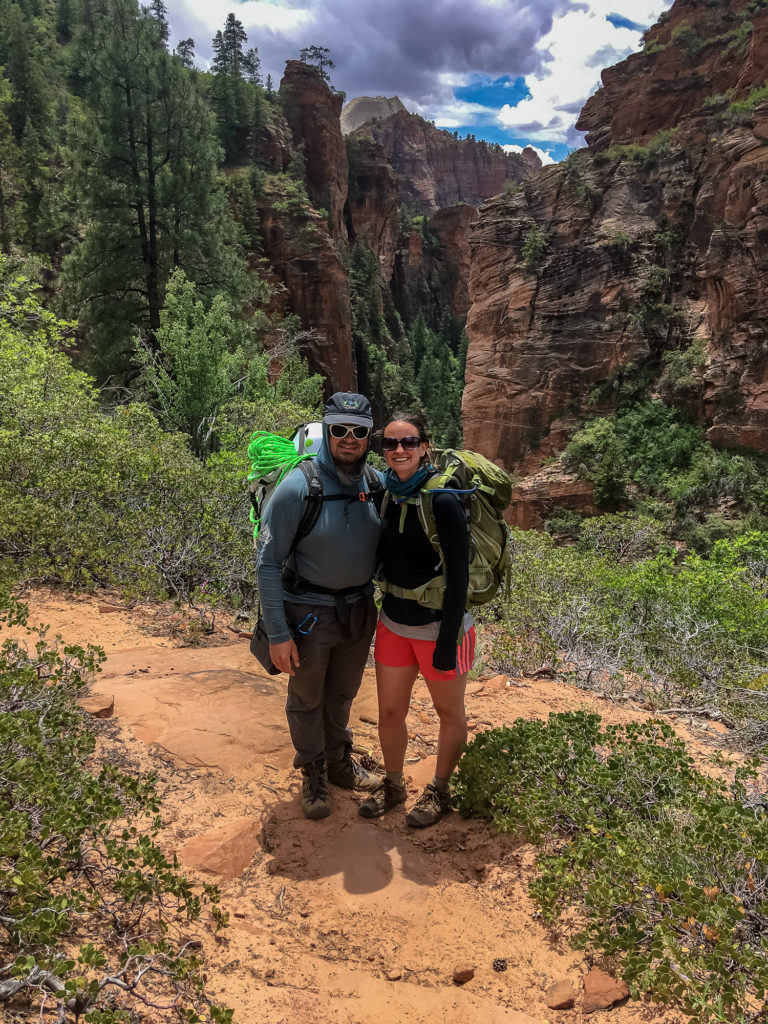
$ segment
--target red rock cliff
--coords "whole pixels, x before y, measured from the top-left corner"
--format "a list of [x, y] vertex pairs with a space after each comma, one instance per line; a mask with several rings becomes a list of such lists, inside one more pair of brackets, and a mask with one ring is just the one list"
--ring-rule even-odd
[[327, 210], [330, 234], [337, 240], [344, 238], [343, 212], [348, 186], [348, 169], [345, 145], [340, 126], [340, 115], [344, 97], [332, 91], [315, 69], [299, 61], [291, 60], [286, 63], [285, 73], [280, 85], [281, 105], [292, 132], [295, 144], [304, 146], [308, 191], [316, 207]]
[[519, 181], [542, 164], [536, 154], [529, 149], [522, 154], [507, 154], [499, 147], [470, 139], [461, 140], [416, 115], [401, 110], [386, 118], [370, 121], [355, 129], [352, 135], [358, 138], [370, 138], [381, 145], [386, 157], [401, 178], [401, 201], [430, 213], [443, 208], [461, 204], [479, 205], [486, 199], [501, 192], [506, 180]]
[[[603, 88], [587, 102], [578, 126], [588, 131], [589, 148], [537, 173], [514, 197], [497, 196], [483, 207], [471, 238], [469, 345], [463, 412], [466, 442], [512, 469], [524, 465], [530, 473], [553, 448], [565, 444], [564, 418], [593, 415], [602, 408], [587, 405], [631, 364], [649, 366], [657, 375], [656, 393], [672, 402], [683, 401], [706, 423], [712, 442], [768, 450], [768, 152], [768, 105], [752, 87], [765, 81], [768, 62], [768, 11], [740, 0], [719, 4], [679, 0], [648, 36], [646, 50], [603, 72]], [[670, 378], [662, 356], [672, 349], [684, 351], [694, 345], [702, 352], [704, 365], [695, 369], [683, 392]]]

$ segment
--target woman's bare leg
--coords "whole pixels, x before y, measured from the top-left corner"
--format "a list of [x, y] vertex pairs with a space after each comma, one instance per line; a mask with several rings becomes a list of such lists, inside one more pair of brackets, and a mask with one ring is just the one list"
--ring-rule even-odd
[[403, 770], [408, 738], [406, 721], [410, 704], [412, 689], [418, 674], [418, 666], [395, 667], [387, 666], [376, 663], [378, 706], [378, 731], [385, 769], [389, 772], [399, 772]]
[[451, 776], [459, 760], [462, 746], [466, 742], [468, 733], [464, 701], [467, 675], [465, 674], [452, 680], [442, 681], [426, 682], [440, 721], [436, 770], [435, 774], [439, 778], [446, 779]]

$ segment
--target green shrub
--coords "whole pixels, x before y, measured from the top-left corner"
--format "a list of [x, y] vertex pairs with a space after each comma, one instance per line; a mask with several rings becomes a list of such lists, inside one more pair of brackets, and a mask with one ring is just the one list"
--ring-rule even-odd
[[[0, 968], [0, 1003], [22, 1001], [24, 1015], [44, 1016], [43, 1006], [61, 1022], [89, 1021], [116, 1024], [144, 1004], [169, 1008], [174, 1005], [189, 1018], [226, 1022], [232, 1012], [215, 1006], [205, 1011], [201, 965], [184, 937], [187, 920], [197, 918], [206, 902], [215, 925], [225, 925], [216, 888], [207, 885], [197, 893], [155, 843], [160, 827], [154, 778], [135, 779], [108, 761], [97, 771], [91, 766], [96, 740], [77, 704], [104, 655], [98, 648], [50, 645], [42, 634], [25, 642], [7, 639], [0, 649], [0, 930], [4, 951]], [[0, 595], [0, 625], [24, 626], [27, 610], [4, 593]]]
[[522, 263], [526, 273], [538, 276], [542, 270], [548, 247], [547, 233], [535, 224], [530, 227], [525, 236], [521, 252]]
[[[62, 347], [69, 327], [46, 312], [22, 279], [17, 279], [0, 304], [0, 571], [7, 579], [70, 584], [78, 587], [115, 586], [133, 595], [172, 596], [189, 601], [204, 595], [209, 603], [251, 604], [256, 585], [249, 523], [244, 446], [239, 452], [219, 452], [203, 464], [190, 452], [189, 439], [180, 433], [165, 433], [149, 409], [138, 402], [103, 413], [92, 379], [74, 369]], [[263, 365], [263, 394], [245, 407], [230, 408], [225, 441], [243, 436], [242, 418], [252, 414], [250, 430], [283, 424], [286, 411], [300, 423], [308, 411], [282, 397], [286, 387], [297, 400], [318, 398], [317, 380], [309, 380], [299, 360], [290, 368], [284, 384], [268, 385]]]
[[755, 788], [755, 764], [729, 765], [731, 784], [696, 769], [684, 746], [668, 725], [656, 722], [603, 727], [599, 716], [582, 712], [549, 715], [548, 723], [518, 719], [511, 727], [480, 734], [465, 750], [452, 786], [461, 813], [487, 815], [502, 832], [518, 832], [544, 847], [537, 860], [539, 874], [530, 889], [548, 923], [555, 924], [566, 911], [580, 923], [572, 927], [572, 944], [591, 953], [621, 957], [621, 970], [635, 1000], [648, 991], [655, 1000], [676, 1005], [695, 1021], [750, 1022], [768, 987], [768, 821], [764, 794]]
[[576, 540], [580, 535], [585, 521], [583, 517], [574, 510], [560, 507], [555, 509], [545, 522], [544, 528], [547, 533], [554, 536], [565, 536]]
[[768, 82], [766, 84], [753, 88], [743, 99], [732, 103], [721, 116], [728, 125], [733, 126], [747, 121], [751, 116], [757, 107], [768, 100]]
[[683, 398], [700, 394], [702, 387], [702, 372], [706, 365], [706, 358], [704, 342], [699, 339], [693, 341], [687, 348], [670, 350], [664, 353], [663, 360], [663, 369], [660, 384], [675, 398]]
[[678, 46], [687, 52], [691, 57], [695, 57], [701, 50], [705, 44], [704, 42], [689, 22], [682, 22], [672, 30], [670, 38], [671, 43]]
[[[586, 539], [574, 547], [556, 547], [548, 535], [512, 531], [512, 593], [499, 612], [505, 623], [505, 632], [494, 639], [491, 652], [500, 670], [528, 672], [557, 663], [579, 682], [602, 686], [624, 685], [630, 677], [654, 701], [696, 701], [698, 706], [727, 707], [731, 699], [731, 687], [750, 684], [768, 668], [768, 599], [757, 592], [748, 567], [722, 563], [691, 554], [678, 564], [673, 553], [658, 549], [659, 537], [650, 524], [635, 530], [630, 520], [593, 520], [585, 524]], [[616, 554], [634, 547], [643, 560], [623, 560]]]

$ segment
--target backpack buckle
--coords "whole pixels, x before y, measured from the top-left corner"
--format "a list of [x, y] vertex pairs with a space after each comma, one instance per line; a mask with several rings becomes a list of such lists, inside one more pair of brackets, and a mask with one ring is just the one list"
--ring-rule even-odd
[[363, 492], [359, 492], [358, 497], [360, 502], [366, 502], [367, 500], [367, 494], [364, 490]]

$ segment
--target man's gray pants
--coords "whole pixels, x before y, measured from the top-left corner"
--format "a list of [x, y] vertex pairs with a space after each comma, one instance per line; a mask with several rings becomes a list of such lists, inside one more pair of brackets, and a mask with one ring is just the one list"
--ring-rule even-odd
[[329, 762], [342, 760], [353, 736], [348, 727], [351, 705], [359, 690], [377, 618], [376, 608], [372, 597], [362, 597], [348, 606], [349, 620], [344, 626], [338, 621], [335, 607], [315, 604], [285, 603], [286, 620], [294, 633], [307, 616], [317, 616], [317, 621], [308, 636], [299, 634], [298, 644], [300, 666], [289, 679], [286, 712], [290, 734], [295, 750], [294, 767], [300, 767], [323, 757]]

